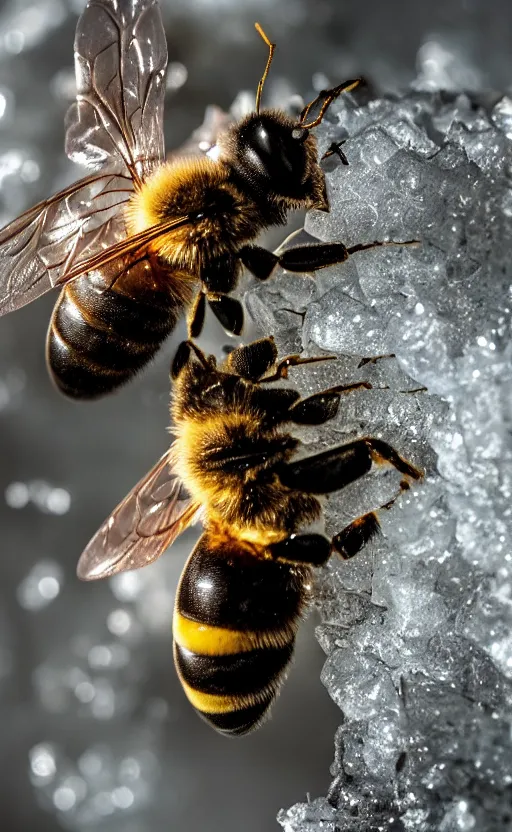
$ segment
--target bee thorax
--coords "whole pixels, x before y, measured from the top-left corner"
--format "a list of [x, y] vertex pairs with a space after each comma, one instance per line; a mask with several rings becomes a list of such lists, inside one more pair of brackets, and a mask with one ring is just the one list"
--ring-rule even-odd
[[150, 245], [154, 252], [175, 267], [193, 269], [196, 273], [227, 252], [234, 253], [244, 243], [255, 238], [264, 224], [256, 205], [233, 184], [229, 180], [229, 168], [202, 156], [201, 158], [181, 159], [159, 166], [134, 194], [126, 210], [126, 220], [130, 234], [136, 234], [174, 219], [186, 219], [185, 223], [155, 238]]

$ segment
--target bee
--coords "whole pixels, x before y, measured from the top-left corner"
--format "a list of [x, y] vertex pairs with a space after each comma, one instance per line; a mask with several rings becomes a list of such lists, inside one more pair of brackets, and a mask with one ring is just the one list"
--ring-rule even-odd
[[77, 97], [67, 113], [65, 149], [71, 160], [92, 169], [91, 174], [32, 208], [0, 231], [0, 314], [15, 310], [55, 287], [62, 288], [50, 321], [47, 342], [47, 361], [51, 377], [62, 392], [75, 399], [94, 399], [115, 390], [142, 369], [153, 357], [184, 312], [188, 312], [189, 338], [196, 338], [202, 330], [207, 302], [228, 333], [240, 334], [243, 324], [243, 306], [229, 294], [236, 288], [243, 266], [260, 279], [267, 279], [278, 263], [290, 271], [309, 272], [342, 261], [352, 252], [339, 242], [299, 247], [279, 257], [251, 242], [267, 227], [284, 224], [291, 208], [329, 210], [325, 179], [319, 163], [316, 140], [311, 132], [320, 122], [334, 98], [359, 86], [360, 78], [320, 93], [295, 120], [280, 110], [261, 109], [262, 92], [275, 49], [259, 25], [255, 26], [269, 49], [268, 61], [257, 89], [255, 111], [222, 132], [212, 153], [165, 160], [163, 126], [167, 47], [157, 0], [90, 0], [78, 22], [75, 41]]
[[[358, 518], [331, 539], [314, 529], [322, 517], [322, 496], [337, 491], [365, 475], [373, 465], [393, 466], [402, 476], [398, 494], [423, 474], [383, 440], [368, 436], [310, 456], [300, 456], [301, 443], [288, 429], [294, 425], [320, 425], [336, 416], [342, 396], [371, 385], [365, 382], [332, 387], [304, 398], [293, 388], [273, 384], [287, 378], [290, 367], [322, 361], [327, 357], [288, 356], [279, 361], [274, 340], [270, 337], [234, 349], [220, 367], [191, 341], [181, 343], [171, 368], [174, 386], [171, 410], [176, 438], [168, 451], [101, 526], [79, 559], [77, 574], [83, 581], [106, 577], [124, 570], [142, 567], [158, 558], [185, 528], [200, 519], [204, 530], [186, 564], [178, 586], [173, 619], [174, 660], [179, 678], [192, 707], [214, 728], [225, 735], [244, 735], [262, 722], [278, 692], [292, 658], [297, 629], [311, 597], [312, 569], [325, 563], [334, 551], [345, 560], [354, 556], [379, 530], [378, 508]], [[396, 498], [379, 508], [389, 509]]]

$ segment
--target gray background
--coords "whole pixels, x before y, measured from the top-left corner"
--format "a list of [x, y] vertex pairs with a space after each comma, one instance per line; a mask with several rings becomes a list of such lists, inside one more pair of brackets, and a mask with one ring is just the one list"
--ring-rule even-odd
[[[176, 552], [166, 554], [134, 605], [115, 598], [109, 585], [79, 585], [73, 574], [79, 552], [109, 511], [166, 448], [169, 346], [145, 375], [114, 397], [98, 403], [75, 405], [55, 393], [44, 366], [45, 333], [54, 298], [48, 297], [0, 322], [0, 367], [2, 579], [0, 583], [0, 821], [12, 832], [36, 825], [41, 832], [58, 827], [136, 830], [276, 830], [274, 816], [280, 807], [326, 791], [333, 735], [340, 715], [318, 680], [323, 655], [314, 640], [312, 619], [303, 627], [296, 663], [270, 723], [246, 740], [232, 742], [217, 736], [191, 713], [174, 675], [166, 613], [172, 607], [172, 590], [193, 538], [190, 533]], [[279, 46], [272, 75], [275, 94], [310, 93], [318, 71], [334, 82], [361, 72], [382, 89], [393, 90], [415, 78], [418, 59], [424, 73], [446, 72], [447, 82], [505, 90], [512, 82], [512, 8], [509, 3], [445, 0], [427, 5], [408, 1], [275, 0], [271, 2], [165, 2], [163, 6], [171, 60], [186, 65], [188, 82], [167, 100], [166, 131], [169, 147], [179, 145], [202, 120], [205, 105], [214, 102], [227, 108], [240, 89], [254, 89], [266, 54], [252, 27], [257, 18]], [[3, 222], [68, 181], [73, 172], [63, 153], [63, 123], [72, 77], [72, 40], [80, 3], [44, 0], [0, 5], [0, 92], [6, 104], [0, 123], [0, 217]], [[29, 751], [42, 743], [53, 743], [59, 755], [58, 773], [77, 775], [77, 762], [88, 749], [97, 748], [113, 772], [120, 759], [151, 747], [154, 757], [146, 763], [149, 792], [134, 803], [133, 811], [92, 817], [90, 825], [71, 811], [55, 816], [53, 785], [33, 787], [29, 774]], [[113, 609], [127, 609], [142, 635], [128, 644], [129, 661], [119, 669], [93, 670], [82, 647], [116, 642], [104, 623]], [[93, 717], [87, 704], [64, 692], [75, 684], [73, 673], [88, 673], [112, 686], [114, 707], [110, 719]], [[12, 483], [34, 483], [31, 493], [44, 509], [45, 487], [66, 489], [71, 507], [64, 515], [51, 514], [32, 503], [16, 510], [2, 496]], [[27, 598], [39, 598], [22, 583], [41, 561], [54, 562], [40, 573], [61, 567], [59, 595], [41, 611], [26, 610]]]

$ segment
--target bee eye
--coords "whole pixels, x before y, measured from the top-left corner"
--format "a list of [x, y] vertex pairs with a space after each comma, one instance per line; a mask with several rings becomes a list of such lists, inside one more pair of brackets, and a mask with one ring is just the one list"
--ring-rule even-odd
[[302, 143], [307, 137], [309, 131], [305, 128], [299, 126], [293, 129], [291, 134], [292, 138]]
[[192, 212], [189, 216], [191, 221], [195, 223], [200, 221], [204, 219], [206, 215], [205, 214], [204, 212], [200, 211], [198, 212]]

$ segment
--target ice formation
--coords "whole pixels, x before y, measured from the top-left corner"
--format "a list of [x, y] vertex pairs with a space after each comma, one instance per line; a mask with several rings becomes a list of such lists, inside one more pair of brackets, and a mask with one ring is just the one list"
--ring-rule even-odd
[[[47, 380], [42, 354], [50, 306], [43, 301], [2, 320], [0, 335], [0, 415], [2, 419], [2, 593], [0, 599], [0, 703], [2, 710], [2, 818], [7, 829], [57, 828], [133, 832], [174, 828], [256, 832], [274, 827], [271, 806], [291, 802], [307, 775], [314, 799], [282, 813], [279, 821], [288, 832], [395, 829], [449, 832], [510, 827], [510, 630], [508, 496], [509, 263], [506, 236], [512, 220], [512, 102], [507, 99], [472, 101], [453, 92], [458, 88], [504, 87], [510, 83], [510, 3], [450, 0], [419, 4], [398, 0], [362, 4], [297, 0], [251, 3], [161, 0], [169, 36], [170, 58], [166, 128], [168, 147], [176, 147], [190, 134], [207, 102], [228, 105], [242, 86], [252, 90], [262, 68], [262, 47], [252, 28], [259, 17], [278, 44], [278, 55], [266, 88], [267, 101], [276, 104], [308, 86], [313, 72], [321, 69], [333, 82], [361, 71], [390, 91], [414, 76], [414, 51], [421, 42], [417, 90], [398, 101], [340, 102], [319, 132], [324, 149], [333, 139], [347, 138], [348, 170], [330, 161], [331, 216], [309, 216], [307, 230], [316, 237], [357, 243], [381, 237], [420, 238], [422, 247], [366, 252], [314, 279], [284, 276], [251, 292], [247, 304], [266, 332], [274, 332], [283, 350], [338, 351], [344, 358], [311, 372], [294, 371], [293, 379], [307, 391], [343, 378], [370, 378], [375, 389], [348, 397], [338, 422], [306, 435], [311, 451], [366, 431], [386, 436], [427, 471], [426, 481], [383, 518], [385, 535], [350, 564], [332, 562], [319, 581], [320, 641], [329, 656], [323, 678], [345, 719], [337, 735], [332, 788], [325, 798], [311, 781], [321, 766], [316, 742], [328, 710], [304, 699], [311, 665], [296, 661], [297, 693], [290, 697], [291, 678], [271, 725], [236, 747], [204, 731], [180, 697], [170, 666], [169, 626], [173, 593], [190, 539], [181, 542], [182, 553], [94, 590], [74, 581], [75, 556], [107, 512], [164, 449], [169, 355], [129, 389], [93, 411], [73, 408], [57, 397]], [[76, 178], [63, 156], [63, 115], [74, 94], [71, 45], [81, 0], [9, 0], [0, 9], [0, 224]], [[332, 532], [358, 512], [393, 495], [396, 481], [368, 481], [330, 501], [328, 522]], [[360, 354], [397, 354], [397, 358], [358, 368]], [[312, 86], [327, 84], [319, 72]], [[403, 393], [426, 385], [429, 392]]]
[[[419, 246], [381, 248], [354, 254], [346, 264], [320, 272], [315, 278], [282, 273], [276, 280], [250, 288], [245, 298], [249, 312], [259, 329], [274, 334], [281, 350], [336, 354], [339, 361], [293, 371], [293, 379], [304, 393], [344, 381], [370, 380], [374, 388], [345, 396], [337, 419], [302, 436], [311, 451], [367, 434], [385, 438], [426, 472], [425, 480], [382, 515], [383, 536], [347, 564], [333, 558], [320, 576], [317, 596], [321, 622], [316, 634], [327, 656], [321, 679], [342, 713], [328, 795], [280, 812], [279, 821], [286, 832], [366, 832], [373, 830], [420, 832], [488, 832], [512, 827], [512, 444], [510, 435], [512, 408], [512, 99], [473, 100], [463, 94], [432, 92], [418, 84], [401, 97], [357, 102], [357, 98], [337, 102], [318, 131], [322, 151], [343, 138], [349, 168], [327, 159], [331, 213], [310, 213], [301, 237], [343, 241], [347, 246], [378, 240], [420, 240]], [[334, 534], [355, 516], [388, 500], [396, 488], [396, 479], [382, 476], [363, 481], [328, 500], [327, 529]], [[394, 356], [361, 365], [361, 356]]]

